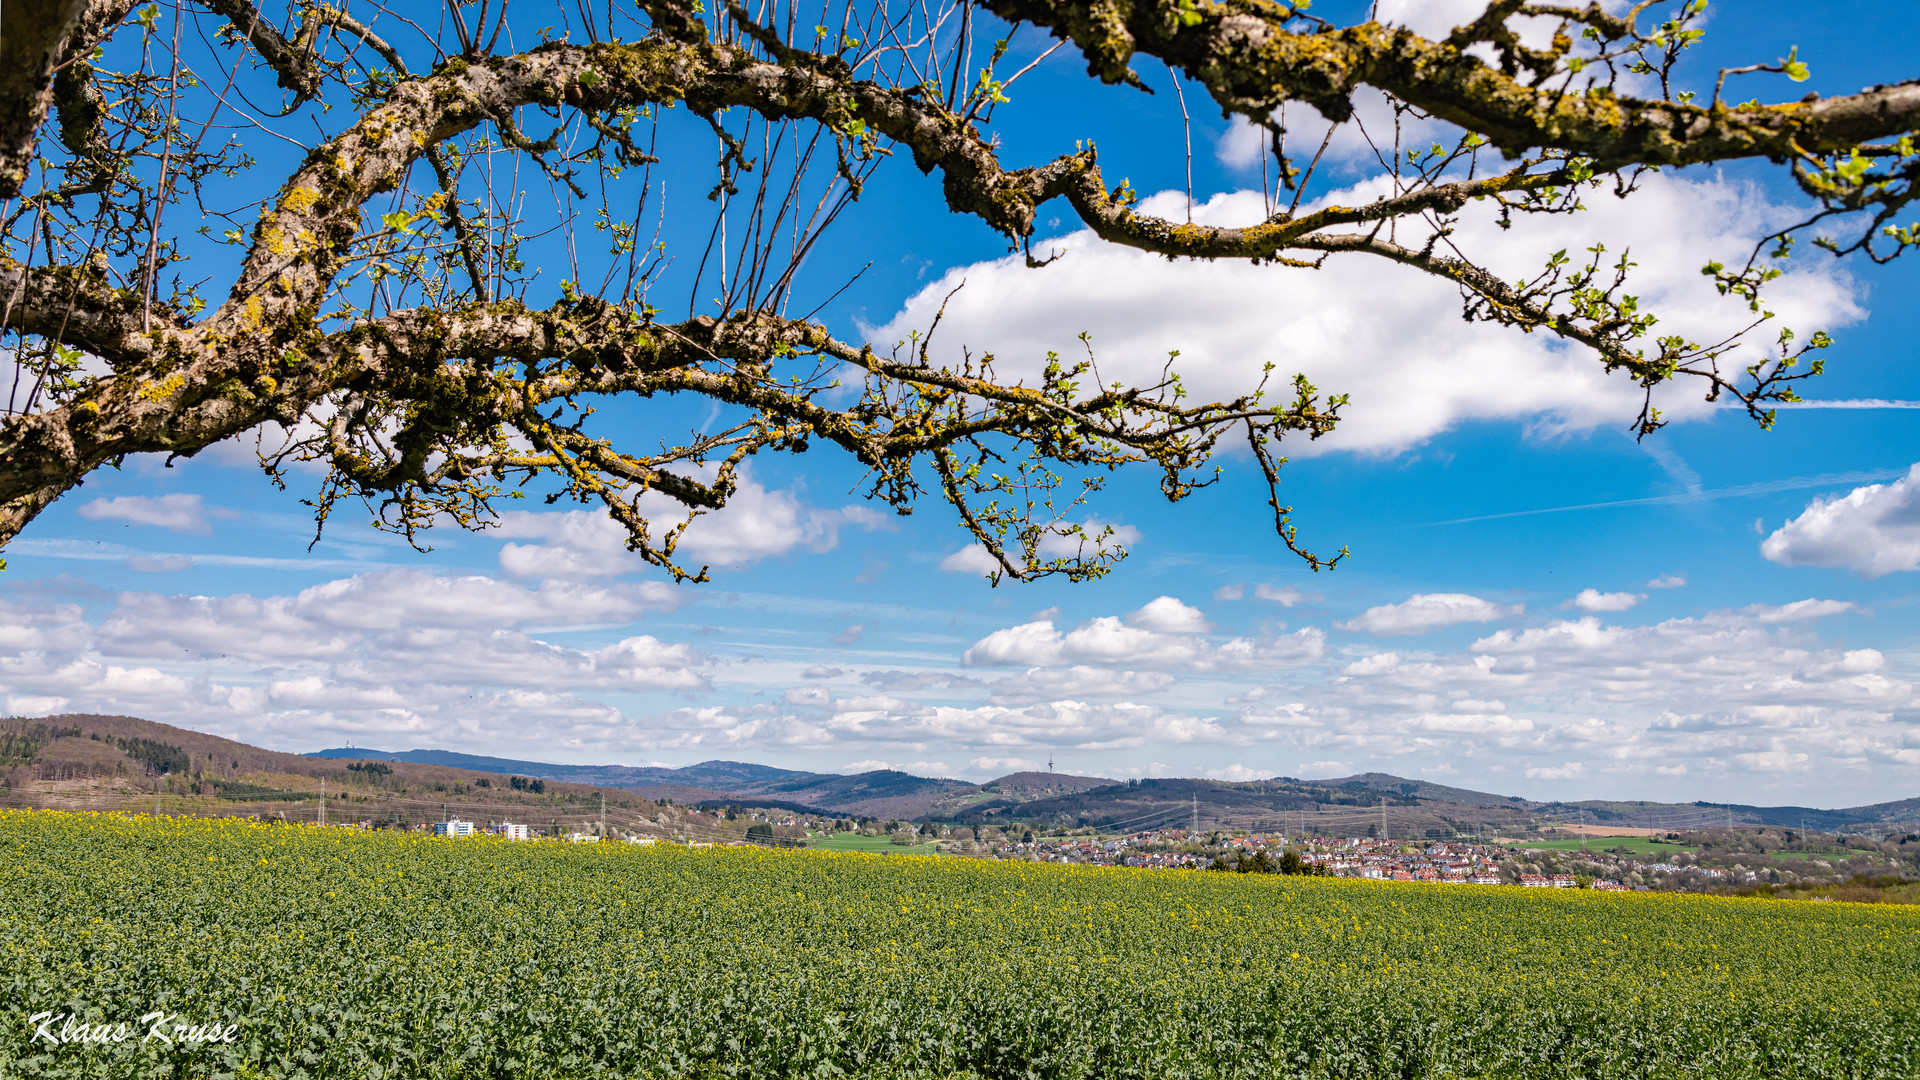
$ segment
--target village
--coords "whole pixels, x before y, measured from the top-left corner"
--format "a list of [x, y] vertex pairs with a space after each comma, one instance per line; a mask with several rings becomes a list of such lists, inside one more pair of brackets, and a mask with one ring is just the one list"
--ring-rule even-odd
[[995, 858], [1032, 858], [1059, 863], [1178, 869], [1233, 869], [1241, 855], [1279, 857], [1293, 851], [1307, 872], [1369, 880], [1486, 885], [1514, 884], [1529, 887], [1627, 889], [1620, 881], [1588, 881], [1572, 873], [1526, 873], [1507, 869], [1526, 854], [1521, 849], [1461, 842], [1410, 843], [1370, 838], [1290, 837], [1283, 835], [1201, 836], [1183, 828], [1136, 833], [1116, 838], [1082, 837], [1038, 838], [1030, 842], [1007, 843], [994, 848]]
[[507, 839], [590, 843], [604, 839], [635, 844], [669, 843], [686, 846], [749, 845], [950, 856], [1088, 866], [1307, 874], [1377, 881], [1611, 891], [1706, 891], [1784, 884], [1861, 867], [1814, 858], [1782, 863], [1759, 852], [1730, 853], [1704, 866], [1712, 849], [1727, 840], [1673, 835], [1660, 842], [1659, 855], [1619, 846], [1619, 838], [1595, 837], [1568, 851], [1556, 841], [1507, 838], [1394, 839], [1171, 828], [1108, 835], [1092, 828], [987, 826], [803, 815], [738, 808], [686, 809], [648, 822], [671, 829], [659, 836], [588, 820], [570, 829], [501, 822], [484, 824], [454, 818], [411, 826], [413, 830], [446, 837], [495, 836]]

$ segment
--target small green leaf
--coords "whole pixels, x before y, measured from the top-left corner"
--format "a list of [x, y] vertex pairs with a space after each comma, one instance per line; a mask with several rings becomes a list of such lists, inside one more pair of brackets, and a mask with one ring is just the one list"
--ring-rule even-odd
[[1789, 55], [1780, 61], [1784, 72], [1793, 82], [1804, 82], [1810, 78], [1810, 72], [1806, 64], [1797, 59], [1797, 45], [1790, 49]]

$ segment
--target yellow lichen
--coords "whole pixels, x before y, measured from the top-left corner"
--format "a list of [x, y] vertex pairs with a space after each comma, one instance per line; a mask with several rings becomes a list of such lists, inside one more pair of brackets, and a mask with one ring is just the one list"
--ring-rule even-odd
[[164, 380], [147, 384], [142, 387], [137, 395], [140, 400], [158, 402], [170, 397], [179, 391], [187, 382], [184, 373], [176, 372]]
[[283, 201], [283, 208], [296, 213], [304, 213], [311, 208], [319, 199], [319, 193], [309, 188], [301, 187], [288, 192]]
[[263, 310], [261, 302], [258, 296], [250, 296], [243, 306], [242, 313], [243, 321], [248, 328], [256, 330], [260, 328], [263, 320]]

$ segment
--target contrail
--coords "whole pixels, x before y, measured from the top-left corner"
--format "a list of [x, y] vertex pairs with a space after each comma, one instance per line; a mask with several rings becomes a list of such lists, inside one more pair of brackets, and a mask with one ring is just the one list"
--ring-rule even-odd
[[[1794, 490], [1845, 485], [1855, 485], [1888, 481], [1908, 475], [1907, 469], [1822, 474], [1818, 476], [1787, 478], [1728, 487], [1641, 498], [1514, 511], [1407, 525], [1406, 528], [1451, 525], [1525, 516], [1595, 509], [1682, 503], [1754, 496]], [[1920, 403], [1912, 403], [1909, 407], [1920, 408]]]
[[1920, 401], [1868, 398], [1870, 399], [1857, 399], [1805, 400], [1787, 403], [1776, 403], [1766, 407], [1777, 409], [1920, 409]]

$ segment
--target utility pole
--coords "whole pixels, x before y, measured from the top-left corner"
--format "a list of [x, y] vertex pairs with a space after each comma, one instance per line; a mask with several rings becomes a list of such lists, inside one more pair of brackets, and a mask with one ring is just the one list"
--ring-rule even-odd
[[1197, 793], [1191, 796], [1192, 800], [1192, 809], [1191, 813], [1192, 831], [1197, 837], [1198, 829], [1197, 800]]
[[1384, 795], [1381, 800], [1381, 833], [1383, 842], [1390, 842], [1390, 838], [1388, 832], [1386, 799], [1385, 801]]
[[605, 799], [604, 791], [600, 795], [600, 837], [604, 841], [607, 835], [606, 824]]
[[156, 773], [155, 782], [155, 797], [154, 816], [159, 816], [160, 812], [160, 778]]
[[323, 827], [326, 825], [326, 792], [324, 778], [320, 780], [320, 790], [318, 820], [318, 824]]

